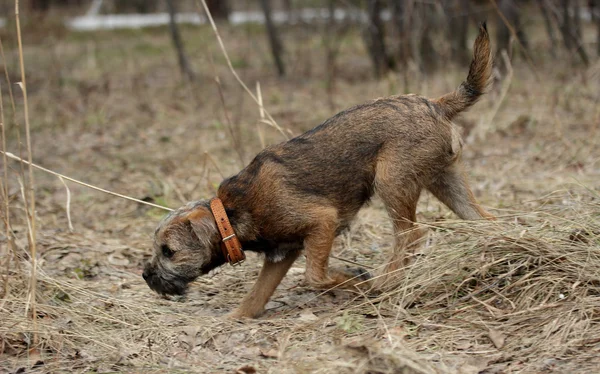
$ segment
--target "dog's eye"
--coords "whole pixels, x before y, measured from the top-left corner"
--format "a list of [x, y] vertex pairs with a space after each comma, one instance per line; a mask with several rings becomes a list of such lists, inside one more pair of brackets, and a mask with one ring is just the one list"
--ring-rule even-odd
[[162, 245], [161, 248], [163, 256], [170, 258], [174, 255], [174, 251], [172, 250], [165, 244], [166, 245]]

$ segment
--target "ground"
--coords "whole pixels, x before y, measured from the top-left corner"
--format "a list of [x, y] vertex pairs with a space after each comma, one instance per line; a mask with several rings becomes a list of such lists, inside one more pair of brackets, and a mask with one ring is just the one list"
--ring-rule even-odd
[[[589, 372], [600, 366], [600, 104], [600, 65], [577, 67], [565, 56], [553, 61], [542, 59], [545, 41], [542, 33], [532, 41], [535, 65], [516, 57], [513, 77], [495, 82], [494, 88], [475, 108], [457, 120], [465, 135], [464, 159], [477, 199], [500, 219], [495, 222], [462, 222], [427, 193], [421, 199], [418, 218], [427, 234], [411, 265], [399, 272], [397, 290], [377, 296], [339, 290], [317, 292], [303, 283], [304, 259], [299, 259], [274, 295], [264, 316], [256, 320], [232, 321], [224, 318], [250, 287], [262, 263], [253, 253], [241, 267], [227, 267], [194, 283], [186, 297], [164, 299], [150, 291], [141, 277], [142, 264], [150, 258], [153, 229], [164, 212], [69, 182], [71, 231], [67, 219], [67, 189], [57, 177], [36, 170], [37, 260], [35, 303], [28, 296], [31, 270], [19, 164], [9, 161], [9, 202], [15, 246], [9, 253], [6, 234], [2, 234], [2, 291], [0, 329], [0, 372], [137, 372], [348, 373], [508, 373]], [[34, 163], [105, 189], [174, 208], [189, 200], [211, 197], [223, 177], [235, 173], [265, 145], [285, 140], [277, 129], [261, 120], [259, 107], [233, 77], [209, 27], [183, 28], [184, 40], [198, 79], [192, 83], [181, 79], [166, 29], [77, 33], [53, 30], [35, 33], [30, 25], [23, 33]], [[342, 43], [333, 87], [327, 79], [321, 32], [286, 32], [288, 77], [277, 79], [260, 26], [220, 28], [233, 65], [254, 93], [259, 82], [264, 105], [287, 136], [301, 134], [344, 108], [375, 98], [408, 91], [434, 97], [454, 89], [466, 75], [467, 67], [449, 64], [427, 77], [415, 69], [374, 80], [358, 32], [350, 31]], [[351, 229], [336, 241], [334, 255], [370, 267], [380, 267], [392, 246], [391, 226], [378, 198], [358, 216]], [[14, 34], [2, 31], [7, 67], [12, 82], [20, 80]], [[7, 85], [2, 79], [2, 94], [9, 135], [6, 149], [19, 155]], [[23, 125], [23, 95], [14, 84], [17, 123]], [[344, 266], [337, 258], [331, 265]]]

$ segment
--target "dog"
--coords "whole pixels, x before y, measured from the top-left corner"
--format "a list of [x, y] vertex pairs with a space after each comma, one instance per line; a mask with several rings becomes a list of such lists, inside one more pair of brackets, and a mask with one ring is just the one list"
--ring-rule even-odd
[[338, 234], [347, 228], [359, 210], [376, 192], [382, 200], [393, 223], [395, 238], [394, 250], [377, 284], [383, 285], [386, 275], [405, 265], [407, 248], [419, 238], [419, 230], [414, 230], [417, 203], [422, 190], [426, 189], [464, 220], [495, 219], [476, 202], [461, 165], [462, 139], [451, 119], [472, 106], [483, 94], [490, 80], [492, 61], [489, 36], [484, 22], [474, 44], [473, 57], [467, 78], [455, 91], [436, 99], [429, 99], [415, 95], [402, 95], [379, 99], [342, 111], [311, 130], [286, 142], [265, 148], [239, 173], [223, 181], [215, 199], [192, 202], [166, 216], [159, 224], [154, 234], [153, 259], [145, 266], [143, 277], [151, 289], [161, 294], [183, 294], [191, 281], [228, 262], [237, 263], [244, 259], [243, 249], [264, 254], [264, 264], [254, 286], [231, 316], [254, 318], [261, 314], [270, 297], [295, 260], [303, 252], [306, 258], [305, 280], [313, 287], [323, 289], [339, 286], [352, 287], [364, 282], [369, 275], [327, 268], [333, 242]]

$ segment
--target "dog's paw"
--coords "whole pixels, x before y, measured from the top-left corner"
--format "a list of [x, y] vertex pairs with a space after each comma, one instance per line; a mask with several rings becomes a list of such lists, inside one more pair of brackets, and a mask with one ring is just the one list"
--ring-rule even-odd
[[235, 321], [240, 320], [246, 318], [250, 318], [242, 313], [241, 314], [238, 310], [234, 310], [224, 315], [224, 318], [228, 320]]
[[251, 312], [238, 309], [236, 309], [232, 311], [223, 316], [225, 317], [223, 318], [234, 321], [238, 321], [246, 319], [253, 319], [260, 315], [263, 311], [255, 313], [251, 313]]

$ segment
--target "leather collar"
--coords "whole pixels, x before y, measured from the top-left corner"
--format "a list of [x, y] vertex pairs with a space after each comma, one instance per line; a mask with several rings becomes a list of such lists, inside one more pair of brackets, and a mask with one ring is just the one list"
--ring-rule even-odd
[[219, 198], [216, 197], [210, 200], [210, 207], [221, 236], [221, 248], [226, 259], [231, 265], [241, 264], [245, 259], [245, 255], [240, 242], [236, 235], [232, 226], [231, 225], [222, 202]]

